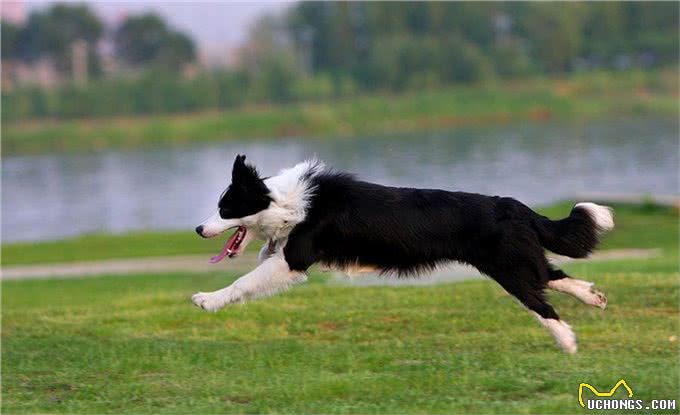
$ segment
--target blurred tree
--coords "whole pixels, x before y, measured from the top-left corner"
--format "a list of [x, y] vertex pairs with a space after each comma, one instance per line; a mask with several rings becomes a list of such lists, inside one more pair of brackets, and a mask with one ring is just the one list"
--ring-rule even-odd
[[176, 70], [181, 69], [183, 65], [194, 61], [196, 57], [194, 42], [189, 37], [182, 33], [169, 31], [163, 39], [157, 52], [155, 62], [164, 67]]
[[302, 67], [297, 60], [297, 56], [290, 40], [285, 20], [277, 16], [265, 15], [256, 21], [250, 30], [248, 43], [241, 50], [241, 66], [250, 76], [250, 83], [251, 87], [250, 96], [258, 102], [283, 102], [293, 100], [295, 84], [302, 72]]
[[567, 71], [578, 54], [582, 39], [581, 32], [581, 15], [579, 11], [581, 4], [573, 3], [538, 3], [531, 3], [524, 18], [527, 35], [531, 42], [533, 56], [538, 60], [544, 70], [553, 73]]
[[680, 6], [680, 2], [653, 2], [636, 2], [624, 3], [625, 9], [627, 33], [627, 41], [630, 46], [630, 50], [642, 55], [646, 55], [657, 63], [676, 63], [678, 59], [679, 38], [678, 37]]
[[502, 77], [509, 78], [522, 76], [531, 73], [533, 69], [526, 42], [518, 38], [511, 37], [506, 39], [499, 40], [494, 46], [492, 50], [493, 68], [498, 75]]
[[242, 66], [249, 70], [257, 70], [258, 66], [266, 60], [272, 55], [284, 54], [293, 55], [295, 52], [292, 46], [285, 22], [282, 18], [272, 15], [264, 15], [258, 19], [250, 28], [247, 43], [243, 46], [239, 52]]
[[116, 31], [114, 37], [116, 52], [119, 57], [126, 62], [134, 66], [148, 63], [154, 59], [167, 32], [167, 27], [163, 21], [158, 15], [148, 14], [147, 15], [127, 17]]
[[117, 29], [114, 36], [115, 49], [118, 57], [128, 64], [136, 67], [150, 65], [175, 71], [181, 69], [184, 64], [189, 63], [195, 60], [195, 47], [193, 41], [187, 36], [181, 33], [170, 30], [165, 23], [158, 15], [152, 14], [128, 17]]
[[617, 2], [604, 2], [600, 3], [594, 3], [589, 6], [589, 13], [585, 14], [583, 21], [583, 36], [582, 49], [580, 53], [581, 56], [605, 59], [610, 59], [617, 54], [625, 52], [629, 50], [624, 32], [626, 24], [624, 9], [624, 4]]
[[247, 91], [249, 83], [249, 79], [248, 74], [244, 71], [241, 70], [232, 72], [219, 72], [214, 74], [209, 78], [215, 81], [212, 87], [216, 94], [217, 106], [221, 108], [229, 108], [237, 106], [243, 103], [247, 97]]
[[285, 102], [294, 99], [293, 90], [294, 84], [297, 78], [297, 71], [295, 71], [293, 63], [289, 60], [289, 56], [283, 55], [272, 55], [260, 65], [259, 70], [254, 73], [252, 82], [253, 96], [257, 101], [280, 102]]
[[0, 26], [1, 35], [1, 55], [3, 59], [11, 58], [15, 58], [19, 56], [19, 45], [18, 41], [20, 33], [20, 28], [17, 26], [9, 22], [3, 22]]
[[24, 60], [32, 60], [44, 55], [51, 57], [60, 71], [69, 72], [72, 64], [71, 57], [72, 46], [75, 41], [81, 40], [86, 42], [91, 59], [96, 59], [95, 47], [103, 32], [102, 22], [84, 5], [57, 4], [44, 11], [39, 11], [31, 13], [25, 25], [19, 32], [17, 41], [18, 45], [18, 53]]
[[[3, 91], [3, 117], [15, 118], [160, 113], [242, 105], [249, 102], [283, 102], [301, 99], [325, 99], [373, 90], [398, 91], [419, 88], [433, 88], [452, 83], [482, 82], [497, 75], [509, 78], [530, 74], [555, 73], [604, 67], [645, 68], [678, 63], [678, 18], [680, 3], [655, 1], [554, 3], [512, 2], [302, 2], [294, 4], [284, 17], [264, 17], [253, 26], [241, 57], [241, 68], [211, 73], [200, 73], [188, 80], [171, 73], [196, 58], [192, 39], [169, 29], [162, 19], [154, 15], [129, 17], [114, 32], [114, 43], [120, 59], [129, 65], [145, 69], [132, 77], [118, 77], [76, 86], [63, 85], [49, 91], [27, 88]], [[18, 27], [2, 22], [2, 58], [13, 56], [28, 61], [45, 55], [54, 56], [64, 69], [70, 65], [71, 44], [77, 39], [85, 39], [91, 49], [101, 34], [101, 26], [85, 7], [68, 4], [56, 6], [30, 15], [25, 25]], [[95, 53], [89, 53], [89, 74], [98, 72], [99, 62]]]
[[441, 54], [442, 55], [441, 66], [442, 78], [449, 82], [461, 83], [480, 82], [494, 77], [494, 71], [490, 59], [483, 53], [481, 48], [474, 44], [455, 36], [450, 36], [442, 43]]
[[495, 34], [493, 24], [496, 13], [500, 5], [492, 2], [452, 2], [447, 4], [447, 7], [442, 10], [445, 16], [449, 28], [447, 34], [445, 29], [443, 33], [447, 35], [457, 35], [468, 43], [474, 44], [479, 48], [483, 50], [489, 49], [494, 40]]
[[369, 59], [366, 63], [367, 67], [367, 72], [364, 79], [367, 87], [380, 88], [386, 87], [393, 90], [401, 90], [411, 87], [422, 86], [423, 83], [438, 84], [438, 65], [432, 64], [440, 59], [438, 44], [435, 38], [422, 36], [416, 37], [405, 35], [394, 35], [392, 36], [383, 36], [377, 39], [371, 51]]

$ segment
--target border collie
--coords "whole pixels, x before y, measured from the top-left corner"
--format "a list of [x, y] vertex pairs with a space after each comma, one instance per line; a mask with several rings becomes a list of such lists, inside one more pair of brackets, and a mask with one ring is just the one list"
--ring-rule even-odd
[[545, 299], [544, 290], [548, 288], [572, 295], [584, 303], [604, 309], [608, 300], [603, 294], [593, 289], [593, 283], [572, 278], [549, 263], [543, 249], [574, 258], [585, 258], [595, 249], [600, 235], [614, 228], [612, 209], [592, 203], [577, 203], [567, 218], [551, 221], [513, 198], [437, 190], [389, 187], [361, 181], [349, 174], [328, 169], [319, 161], [303, 162], [272, 177], [261, 178], [254, 166], [245, 163], [245, 156], [240, 155], [234, 160], [231, 183], [219, 199], [217, 212], [195, 229], [204, 238], [214, 237], [229, 229], [237, 228], [220, 253], [211, 259], [212, 263], [238, 255], [253, 238], [266, 241], [258, 255], [259, 266], [227, 287], [213, 292], [200, 292], [192, 296], [193, 303], [205, 310], [215, 311], [228, 304], [275, 293], [306, 280], [306, 270], [315, 263], [350, 274], [369, 271], [398, 276], [408, 276], [431, 270], [444, 263], [454, 261], [470, 264], [493, 279], [523, 304], [551, 334], [560, 348], [567, 353], [576, 353], [577, 347], [574, 333]]

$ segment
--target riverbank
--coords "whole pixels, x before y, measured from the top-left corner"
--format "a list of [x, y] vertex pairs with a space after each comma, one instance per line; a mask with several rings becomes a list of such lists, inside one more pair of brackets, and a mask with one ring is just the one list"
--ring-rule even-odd
[[190, 114], [87, 120], [64, 120], [15, 122], [3, 125], [2, 147], [4, 155], [56, 152], [89, 151], [112, 148], [123, 149], [186, 144], [192, 142], [272, 137], [345, 136], [394, 132], [412, 132], [442, 129], [465, 125], [501, 123], [526, 120], [539, 121], [554, 119], [586, 119], [647, 114], [678, 115], [678, 80], [676, 71], [666, 70], [661, 72], [619, 72], [578, 74], [564, 79], [537, 79], [490, 84], [476, 87], [468, 86], [455, 87], [434, 91], [423, 91], [400, 95], [374, 95], [334, 101], [273, 106], [247, 107], [226, 111], [212, 111]]

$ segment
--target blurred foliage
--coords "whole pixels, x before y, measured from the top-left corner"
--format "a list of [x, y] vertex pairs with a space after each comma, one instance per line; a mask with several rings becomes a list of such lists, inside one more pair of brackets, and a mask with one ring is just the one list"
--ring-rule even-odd
[[[253, 25], [240, 54], [239, 67], [180, 76], [185, 64], [194, 61], [197, 52], [190, 38], [171, 29], [156, 15], [129, 16], [114, 30], [113, 39], [117, 59], [135, 71], [121, 71], [86, 85], [63, 84], [48, 92], [29, 86], [2, 92], [3, 120], [49, 117], [68, 118], [171, 113], [235, 107], [248, 104], [281, 103], [341, 98], [365, 92], [396, 92], [440, 88], [453, 84], [482, 85], [500, 79], [551, 76], [600, 70], [646, 70], [678, 64], [678, 2], [602, 2], [598, 3], [482, 2], [300, 2], [282, 16], [264, 16]], [[101, 37], [101, 26], [84, 5], [57, 5], [43, 12], [32, 13], [25, 27], [2, 24], [2, 56], [26, 59], [45, 53], [64, 57], [69, 51], [63, 46], [78, 37], [93, 43]], [[93, 74], [102, 72], [95, 58], [88, 66]], [[61, 25], [69, 30], [55, 30]]]
[[[61, 73], [66, 74], [71, 71], [73, 43], [77, 41], [85, 41], [88, 49], [88, 67], [90, 75], [101, 75], [101, 65], [99, 61], [98, 43], [105, 38], [106, 32], [104, 25], [94, 13], [85, 5], [79, 4], [58, 3], [44, 10], [36, 10], [30, 14], [25, 24], [19, 26], [2, 21], [2, 59], [13, 59], [30, 63], [42, 58], [50, 58]], [[114, 31], [113, 39], [117, 57], [123, 63], [133, 67], [153, 65], [176, 71], [185, 64], [195, 60], [195, 47], [193, 42], [188, 36], [170, 29], [160, 17], [152, 14], [146, 14], [139, 16], [128, 16]]]
[[246, 76], [238, 73], [206, 73], [192, 80], [179, 82], [175, 74], [164, 70], [158, 69], [146, 72], [142, 76], [130, 78], [111, 78], [84, 85], [68, 83], [52, 90], [47, 90], [36, 87], [21, 88], [10, 94], [3, 94], [3, 119], [19, 119], [33, 116], [42, 117], [73, 118], [89, 116], [100, 117], [114, 114], [123, 115], [185, 112], [207, 107], [216, 108], [227, 108], [241, 104], [245, 98], [242, 83]]
[[[399, 79], [438, 69], [442, 63], [438, 56], [478, 54], [488, 59], [475, 59], [477, 68], [483, 68], [500, 47], [505, 58], [518, 61], [529, 59], [535, 72], [557, 73], [574, 70], [576, 58], [582, 58], [594, 65], [613, 67], [620, 56], [630, 55], [632, 67], [677, 62], [678, 38], [678, 2], [607, 2], [595, 3], [565, 2], [559, 3], [521, 2], [301, 2], [288, 15], [290, 31], [298, 50], [308, 53], [311, 72], [344, 70], [354, 74], [359, 82], [370, 87], [389, 86], [398, 71]], [[383, 83], [368, 71], [365, 67], [386, 53], [385, 47], [394, 49], [395, 41], [412, 63], [383, 71], [390, 76]], [[492, 70], [500, 75], [515, 75], [517, 70], [504, 70], [505, 61], [496, 61]], [[471, 81], [465, 72], [442, 81]], [[423, 48], [423, 55], [411, 56], [407, 50]], [[522, 62], [521, 74], [531, 66]], [[642, 54], [649, 55], [640, 61]]]
[[150, 64], [174, 70], [180, 69], [182, 65], [195, 59], [195, 48], [191, 39], [184, 34], [170, 30], [159, 16], [151, 14], [128, 17], [115, 32], [114, 39], [117, 56], [125, 62], [133, 66], [146, 65]]
[[20, 30], [18, 26], [10, 22], [3, 21], [0, 26], [1, 36], [1, 53], [2, 59], [4, 59], [19, 56], [19, 45], [18, 41]]
[[102, 37], [104, 26], [86, 5], [75, 5], [57, 4], [44, 11], [39, 11], [31, 13], [26, 23], [20, 27], [4, 22], [2, 24], [2, 58], [17, 58], [31, 62], [43, 56], [51, 58], [59, 70], [66, 71], [71, 70], [71, 51], [73, 42], [80, 40], [85, 41], [92, 56], [97, 41]]

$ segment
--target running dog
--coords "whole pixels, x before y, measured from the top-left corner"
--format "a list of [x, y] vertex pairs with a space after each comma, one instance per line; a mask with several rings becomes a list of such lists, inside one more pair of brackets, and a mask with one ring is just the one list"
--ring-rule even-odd
[[576, 353], [577, 347], [574, 332], [545, 299], [544, 290], [548, 288], [572, 295], [586, 304], [604, 309], [607, 303], [606, 296], [592, 288], [593, 283], [572, 278], [548, 262], [544, 249], [573, 258], [586, 258], [595, 248], [601, 235], [615, 227], [611, 208], [591, 203], [577, 203], [565, 219], [551, 220], [512, 198], [439, 190], [389, 187], [362, 181], [349, 174], [326, 168], [320, 161], [305, 161], [272, 177], [261, 178], [255, 167], [245, 162], [245, 156], [240, 155], [234, 160], [231, 183], [219, 199], [217, 212], [195, 229], [203, 238], [212, 238], [232, 228], [236, 229], [220, 253], [211, 259], [213, 263], [239, 254], [253, 238], [266, 241], [258, 255], [259, 266], [229, 286], [213, 292], [199, 292], [192, 297], [193, 303], [205, 310], [215, 311], [228, 304], [273, 294], [306, 280], [306, 270], [315, 263], [350, 274], [368, 271], [399, 277], [427, 272], [442, 264], [453, 261], [469, 264], [493, 279], [525, 306], [551, 334], [560, 348], [567, 353]]

